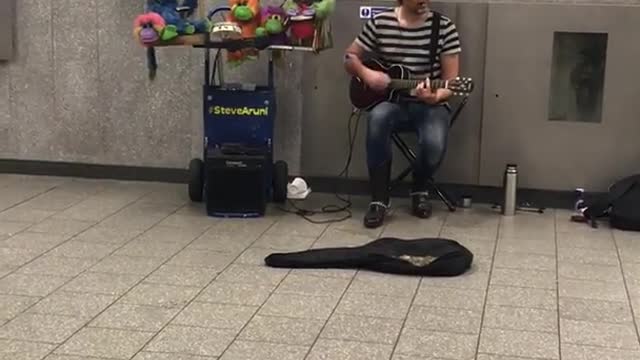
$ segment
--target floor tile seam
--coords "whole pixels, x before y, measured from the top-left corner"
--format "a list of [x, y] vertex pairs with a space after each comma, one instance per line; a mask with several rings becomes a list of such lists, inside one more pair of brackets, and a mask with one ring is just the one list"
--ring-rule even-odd
[[[439, 289], [460, 290], [468, 290], [480, 292], [481, 291], [486, 291], [486, 287], [481, 288], [479, 287], [472, 287], [461, 285], [451, 284], [443, 284], [445, 283], [437, 284], [433, 284], [429, 283], [428, 286], [430, 290], [434, 288]], [[420, 284], [426, 286], [428, 285]]]
[[[231, 332], [235, 333], [239, 333], [241, 331], [236, 327], [209, 326], [189, 324], [181, 323], [177, 323], [173, 322], [177, 319], [173, 318], [175, 319], [170, 320], [170, 323], [166, 323], [163, 328], [169, 327], [184, 328], [196, 329], [203, 330], [219, 330], [231, 333]], [[105, 328], [98, 326], [91, 326], [94, 327]], [[142, 330], [141, 332], [150, 332]], [[155, 333], [158, 331], [150, 331]], [[127, 328], [122, 330], [128, 330]], [[112, 329], [117, 329], [116, 327]], [[297, 319], [300, 320], [302, 319]]]
[[110, 330], [117, 331], [122, 331], [138, 333], [145, 334], [155, 334], [155, 330], [148, 330], [137, 328], [110, 326], [102, 326], [90, 325], [90, 323], [89, 323], [82, 327], [88, 329]]
[[[90, 318], [89, 316], [73, 315], [51, 312], [26, 310], [28, 311], [21, 312], [20, 315], [46, 316], [57, 317], [74, 319], [85, 320], [86, 318]], [[13, 319], [8, 319], [7, 323]]]
[[[475, 360], [477, 355], [477, 354], [478, 353], [474, 354], [472, 358], [467, 358], [463, 359], [459, 358], [437, 357], [429, 357], [428, 360]], [[411, 360], [415, 360], [413, 359], [416, 358], [420, 360], [423, 360], [418, 356], [421, 356], [414, 353], [405, 353], [400, 352], [393, 354], [396, 355], [400, 355], [407, 356], [411, 357]], [[522, 359], [525, 360], [541, 360], [539, 359]], [[541, 359], [544, 360], [549, 360], [547, 359]]]
[[[513, 289], [526, 289], [539, 290], [554, 291], [559, 287], [557, 286], [552, 289], [537, 287], [531, 287], [515, 285], [505, 284], [497, 284], [493, 283], [493, 284], [490, 283], [488, 287], [510, 288]], [[557, 285], [557, 280], [556, 283]]]
[[594, 283], [602, 284], [606, 284], [617, 285], [623, 286], [623, 280], [622, 278], [618, 280], [605, 280], [586, 278], [582, 278], [574, 277], [562, 276], [559, 272], [558, 277], [558, 282], [559, 284], [562, 280], [575, 281], [586, 281]]
[[[340, 317], [358, 318], [369, 319], [379, 320], [396, 321], [401, 319], [395, 318], [380, 316], [362, 315], [358, 315], [346, 313], [336, 313], [332, 315], [336, 315]], [[286, 319], [293, 320], [307, 319], [317, 321], [321, 321], [321, 320], [309, 318], [295, 317], [283, 315], [260, 314], [256, 316], [271, 318], [282, 318]]]
[[[75, 234], [68, 236], [68, 238], [50, 249], [42, 253], [26, 263], [21, 265], [16, 269], [14, 271], [25, 266], [46, 255], [55, 249], [67, 243], [72, 241], [79, 236], [87, 232], [97, 226], [111, 217], [116, 215], [132, 204], [137, 202], [147, 194], [136, 197], [136, 198], [131, 200], [113, 213], [100, 220], [96, 221], [90, 221], [94, 224]], [[30, 229], [47, 220], [54, 217], [60, 212], [55, 212], [57, 213], [51, 215], [40, 221], [36, 223], [33, 223], [28, 227], [18, 233], [28, 233]], [[72, 207], [87, 199], [85, 198], [73, 203], [70, 207]], [[0, 276], [0, 280], [7, 276], [12, 273], [10, 273], [3, 276]], [[76, 221], [82, 221], [75, 219], [69, 219]], [[41, 232], [33, 232], [35, 233], [42, 234]], [[64, 235], [59, 235], [62, 237], [67, 237]], [[134, 239], [130, 239], [126, 242], [133, 240]]]
[[[319, 275], [320, 271], [317, 271], [313, 273], [306, 271], [323, 270], [321, 269], [306, 269], [298, 268], [296, 269], [292, 269], [291, 275], [305, 276], [309, 277], [314, 278], [333, 279], [331, 280], [340, 279], [345, 279], [349, 278], [346, 275], [340, 276], [329, 274]], [[354, 272], [356, 269], [333, 269], [335, 270], [347, 272]], [[219, 280], [223, 282], [227, 282], [229, 281], [223, 280]], [[262, 266], [264, 265], [259, 265], [253, 264], [255, 266]], [[245, 264], [248, 265], [252, 265], [252, 264]], [[351, 276], [353, 275], [349, 275], [349, 277]]]
[[640, 346], [638, 347], [633, 349], [629, 348], [621, 348], [617, 347], [605, 346], [594, 344], [588, 344], [582, 343], [570, 342], [565, 341], [563, 344], [582, 347], [589, 348], [594, 348], [604, 350], [617, 350], [624, 351], [637, 352], [640, 356]]
[[232, 342], [233, 343], [240, 342], [244, 342], [257, 344], [274, 345], [280, 345], [296, 347], [303, 347], [307, 349], [307, 350], [313, 346], [309, 344], [293, 343], [289, 343], [276, 341], [262, 340], [258, 340], [239, 337]]
[[515, 359], [522, 360], [559, 360], [557, 359], [548, 358], [530, 357], [524, 357], [520, 356], [508, 355], [498, 353], [484, 352], [479, 352], [478, 355], [482, 355], [499, 356], [504, 357], [506, 356], [511, 357]]
[[564, 341], [563, 344], [584, 347], [589, 347], [601, 349], [615, 350], [626, 351], [631, 351], [636, 352], [640, 355], [640, 344], [637, 346], [633, 348], [627, 347], [619, 347], [605, 346], [589, 343], [576, 342]]
[[[516, 266], [512, 266], [496, 265], [495, 268], [498, 269], [514, 270], [529, 271], [545, 272], [550, 273], [554, 273], [554, 270], [548, 270], [548, 268], [536, 268], [532, 267]], [[550, 257], [550, 259], [555, 259], [552, 257]]]
[[[366, 341], [358, 340], [336, 337], [330, 337], [322, 336], [322, 330], [318, 336], [318, 340], [322, 340], [337, 341], [351, 343], [359, 344], [378, 345], [392, 346], [392, 343], [386, 343], [371, 341]], [[261, 340], [242, 338], [241, 337], [236, 340], [241, 341], [250, 342], [264, 344], [279, 344], [297, 346], [303, 346], [311, 348], [314, 346], [311, 344], [299, 344], [281, 342], [279, 341]]]
[[[577, 322], [582, 323], [591, 324], [612, 325], [624, 326], [633, 325], [633, 321], [629, 320], [629, 321], [622, 322], [604, 321], [596, 321], [584, 319], [575, 318], [571, 318], [564, 316], [560, 313], [560, 320], [563, 321]], [[634, 330], [635, 330], [635, 326], [634, 326]]]
[[[205, 285], [188, 301], [168, 320], [166, 324], [162, 326], [159, 330], [144, 343], [133, 356], [134, 357], [145, 349], [150, 343], [156, 339], [158, 335], [162, 333], [169, 325], [173, 321], [205, 291], [220, 275], [234, 264], [237, 259], [239, 259], [242, 254], [242, 252], [235, 256], [235, 258], [231, 261]], [[267, 298], [254, 312], [251, 318], [247, 321], [239, 332], [237, 332], [234, 338], [220, 355], [220, 358], [236, 339], [250, 321], [264, 305], [275, 289], [273, 289]], [[265, 234], [278, 223], [278, 219], [264, 229], [249, 245], [250, 246], [256, 242]], [[286, 274], [279, 282], [276, 288], [283, 282], [286, 277]], [[200, 236], [195, 238], [190, 244], [196, 241], [202, 234]], [[287, 274], [291, 271], [289, 270]]]
[[506, 256], [508, 255], [516, 259], [518, 256], [523, 257], [528, 255], [532, 256], [547, 257], [556, 257], [556, 253], [536, 251], [532, 251], [516, 249], [511, 250], [511, 249], [506, 250], [504, 249], [500, 249], [499, 245], [499, 250], [496, 255], [502, 256]]
[[[87, 271], [87, 273], [119, 275], [144, 276], [149, 275], [159, 269], [154, 268], [151, 273], [140, 273], [120, 272], [116, 272], [105, 270], [95, 270]], [[194, 266], [168, 265], [163, 262], [163, 266], [167, 265], [168, 266], [184, 268], [196, 270], [199, 269], [204, 270], [208, 270], [216, 273], [220, 272], [219, 268], [215, 267], [210, 267], [200, 266], [202, 267]], [[145, 281], [148, 283], [154, 283], [159, 284], [172, 285], [170, 284], [153, 282]], [[179, 285], [173, 285], [176, 286], [189, 287], [193, 287], [195, 286]], [[147, 257], [139, 257], [137, 258], [154, 259]]]
[[529, 309], [533, 310], [550, 311], [556, 312], [557, 311], [555, 308], [538, 306], [522, 306], [518, 305], [504, 304], [488, 303], [487, 306], [494, 308], [499, 307], [503, 308], [520, 309]]
[[[70, 315], [59, 313], [54, 312], [50, 312], [46, 310], [38, 311], [32, 310], [27, 311], [23, 314], [45, 315], [49, 315], [69, 317], [74, 318], [85, 319], [87, 320], [86, 325], [90, 327], [88, 324], [96, 319], [89, 315], [86, 316]], [[172, 310], [178, 307], [161, 306], [157, 305], [137, 304], [136, 303], [120, 302], [119, 305], [125, 305], [129, 307], [140, 307], [152, 309], [157, 310]], [[77, 293], [84, 295], [97, 295], [92, 293]]]
[[[514, 285], [507, 283], [496, 282], [491, 279], [492, 280], [489, 287], [507, 287], [515, 289], [521, 289], [525, 290], [527, 289], [536, 290], [551, 291], [555, 291], [557, 287], [557, 286], [552, 287], [532, 286], [524, 286]], [[554, 284], [556, 284], [555, 282], [554, 280]]]
[[474, 352], [477, 356], [481, 346], [482, 332], [484, 325], [485, 319], [487, 312], [487, 308], [489, 301], [489, 296], [492, 276], [496, 262], [496, 258], [499, 241], [500, 238], [503, 219], [501, 216], [498, 221], [498, 228], [496, 234], [496, 240], [494, 243], [491, 259], [491, 263], [489, 269], [489, 276], [486, 282], [487, 286], [484, 292], [483, 301], [479, 326], [479, 329], [475, 346]]
[[559, 334], [559, 330], [555, 331], [545, 330], [534, 330], [512, 327], [510, 328], [498, 326], [491, 326], [483, 325], [483, 329], [494, 330], [504, 331], [515, 332], [523, 333], [538, 334], [550, 334], [557, 335]]
[[635, 329], [636, 335], [637, 340], [640, 345], [640, 333], [639, 329], [638, 320], [636, 317], [636, 311], [640, 309], [634, 310], [634, 303], [630, 292], [628, 283], [627, 279], [625, 275], [625, 271], [624, 267], [622, 263], [622, 257], [619, 248], [617, 244], [617, 241], [614, 237], [614, 243], [616, 246], [616, 251], [620, 272], [623, 279], [623, 284], [625, 291], [627, 299], [627, 304], [630, 308], [631, 312], [633, 325]]
[[[398, 348], [400, 342], [400, 338], [406, 327], [409, 315], [421, 288], [423, 277], [419, 277], [418, 283], [414, 290], [413, 296], [412, 296], [406, 311], [403, 317], [401, 325], [400, 330], [393, 343], [392, 349], [389, 355], [389, 360], [391, 360], [396, 352]], [[450, 212], [448, 212], [440, 225], [440, 228], [438, 232], [438, 237], [442, 237], [442, 234], [445, 227], [446, 222], [450, 215]], [[383, 232], [387, 229], [388, 224], [385, 224], [383, 228]]]
[[[559, 262], [565, 264], [574, 265], [595, 266], [616, 266], [616, 264], [609, 263], [595, 262], [583, 260], [563, 260], [560, 255], [559, 257], [558, 255]], [[611, 257], [612, 260], [618, 260], [614, 257]]]
[[54, 346], [59, 344], [57, 343], [44, 341], [28, 340], [18, 339], [7, 337], [0, 336], [0, 340], [3, 340], [11, 342], [22, 342], [39, 344], [54, 345]]
[[[616, 251], [616, 253], [604, 258], [608, 258], [612, 261], [608, 263], [593, 261], [587, 259], [579, 258], [567, 258], [563, 259], [563, 257], [559, 252], [557, 255], [559, 263], [569, 265], [589, 266], [602, 267], [619, 267], [620, 265], [618, 260], [617, 249], [613, 248], [612, 251]], [[603, 249], [588, 249], [595, 251], [600, 251]], [[567, 249], [568, 250], [582, 250], [577, 248]]]
[[536, 269], [532, 268], [515, 267], [507, 266], [496, 264], [495, 263], [493, 267], [494, 269], [507, 270], [511, 270], [528, 271], [532, 271], [540, 273], [547, 275], [548, 274], [555, 274], [555, 270]]
[[404, 326], [400, 334], [401, 336], [405, 330], [410, 330], [419, 331], [424, 334], [452, 335], [478, 336], [480, 336], [480, 325], [477, 330], [478, 331], [473, 332], [469, 331], [459, 331], [448, 329], [439, 329], [422, 327], [408, 326]]
[[[437, 305], [433, 305], [417, 304], [413, 303], [415, 304], [412, 304], [411, 309], [421, 308], [424, 309], [445, 310], [455, 310], [459, 311], [472, 312], [476, 315], [481, 315], [482, 312], [478, 309], [462, 308]], [[411, 310], [408, 314], [408, 315], [411, 314]]]
[[[184, 355], [192, 357], [205, 359], [208, 360], [220, 360], [220, 358], [215, 356], [211, 356], [194, 353], [180, 352], [159, 351], [155, 350], [151, 351], [149, 350], [145, 350], [138, 353], [132, 358], [127, 360], [135, 359], [135, 356], [136, 356], [141, 353], [158, 354], [177, 356]], [[122, 359], [113, 359], [116, 360], [124, 360]], [[107, 360], [112, 360], [110, 359], [104, 359]], [[545, 360], [547, 359], [542, 359]]]
[[[354, 290], [348, 290], [350, 294], [356, 294], [373, 296], [380, 297], [387, 299], [391, 298], [392, 299], [405, 299], [412, 298], [412, 295], [405, 296], [393, 295], [384, 294], [375, 292], [362, 291]], [[300, 293], [293, 291], [285, 291], [287, 290], [278, 292], [280, 294], [301, 295], [319, 297], [334, 297], [339, 295], [321, 295], [305, 293]]]
[[[133, 289], [151, 274], [144, 276], [119, 296], [116, 295], [114, 300], [107, 306], [88, 320], [84, 325], [75, 331], [62, 342], [50, 351], [46, 356], [49, 356], [53, 354], [65, 343], [101, 315], [109, 309], [116, 303], [123, 298]], [[169, 214], [155, 222], [137, 235], [120, 245], [102, 259], [110, 256], [136, 239], [150, 231], [153, 227], [168, 217], [177, 212], [186, 205], [179, 207]], [[145, 193], [137, 198], [133, 201], [113, 214], [100, 221], [100, 223], [118, 214], [131, 204], [140, 201], [140, 199], [147, 195], [149, 193]], [[52, 292], [52, 293], [69, 283], [83, 274], [89, 269], [85, 270]], [[153, 270], [155, 271], [180, 252], [178, 251]], [[112, 294], [105, 294], [108, 295], [115, 296]]]
[[[155, 245], [160, 244], [164, 245], [177, 244], [181, 245], [194, 242], [198, 238], [181, 241], [165, 241], [161, 240], [147, 241], [140, 241], [140, 243]], [[218, 250], [203, 248], [192, 247], [189, 251], [209, 252], [218, 253], [233, 253], [236, 251], [230, 251]], [[130, 255], [124, 254], [117, 256], [135, 257], [139, 257], [141, 256]], [[203, 230], [208, 231], [214, 228], [213, 226]], [[185, 228], [179, 228], [182, 229], [187, 229]], [[216, 240], [211, 240], [214, 241]]]

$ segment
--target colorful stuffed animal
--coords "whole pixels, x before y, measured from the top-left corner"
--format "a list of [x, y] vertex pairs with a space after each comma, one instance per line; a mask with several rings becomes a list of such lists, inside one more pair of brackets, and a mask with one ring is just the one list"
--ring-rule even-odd
[[158, 41], [166, 26], [164, 19], [159, 14], [152, 12], [149, 13], [141, 14], [134, 20], [134, 35], [139, 42], [143, 45], [148, 46]]
[[145, 14], [139, 15], [134, 22], [134, 34], [140, 43], [147, 47], [147, 60], [149, 71], [149, 78], [154, 80], [158, 66], [155, 51], [153, 44], [160, 40], [164, 41], [168, 41], [173, 39], [180, 35], [188, 35], [196, 33], [209, 33], [211, 25], [208, 19], [200, 20], [194, 20], [190, 19], [198, 6], [198, 0], [146, 0]]
[[286, 0], [283, 6], [286, 10], [289, 17], [291, 37], [293, 44], [303, 46], [310, 46], [313, 42], [316, 28], [335, 10], [335, 0]]
[[[242, 29], [242, 38], [254, 38], [256, 35], [256, 31], [260, 23], [260, 13], [261, 9], [259, 0], [229, 0], [229, 5], [231, 9], [227, 16], [227, 21], [235, 23]], [[253, 59], [257, 57], [257, 50], [253, 49], [242, 49], [244, 50], [228, 51], [228, 62], [234, 65], [236, 65], [248, 59]]]
[[211, 27], [211, 25], [208, 19], [199, 20], [189, 19], [198, 6], [198, 0], [185, 0], [180, 2], [177, 0], [147, 0], [147, 11], [157, 13], [164, 19], [166, 26], [161, 36], [162, 40], [166, 41], [171, 40], [180, 35], [189, 35], [197, 33], [208, 33]]
[[269, 43], [275, 45], [282, 45], [287, 44], [287, 38], [285, 25], [287, 20], [287, 16], [283, 8], [276, 6], [269, 6], [262, 9], [261, 16], [261, 26], [256, 29], [256, 36], [260, 37], [265, 36], [269, 36]]
[[291, 42], [294, 45], [298, 45], [302, 46], [309, 45], [313, 40], [315, 29], [315, 11], [306, 1], [292, 0], [287, 0], [283, 5], [288, 16]]
[[322, 0], [320, 1], [314, 1], [312, 6], [315, 10], [316, 14], [316, 20], [323, 21], [327, 19], [331, 15], [335, 9], [335, 0]]

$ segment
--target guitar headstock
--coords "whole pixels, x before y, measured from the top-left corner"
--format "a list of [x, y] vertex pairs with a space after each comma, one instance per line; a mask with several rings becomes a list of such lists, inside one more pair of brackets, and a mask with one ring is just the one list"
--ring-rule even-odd
[[446, 87], [453, 92], [453, 94], [457, 96], [462, 95], [466, 95], [472, 92], [474, 87], [473, 79], [465, 77], [457, 77], [454, 79], [448, 81]]

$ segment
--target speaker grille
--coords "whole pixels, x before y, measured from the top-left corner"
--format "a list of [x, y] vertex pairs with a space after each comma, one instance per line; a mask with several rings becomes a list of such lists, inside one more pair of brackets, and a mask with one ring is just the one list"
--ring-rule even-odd
[[207, 202], [207, 212], [213, 216], [263, 216], [266, 210], [267, 194], [266, 182], [267, 178], [266, 170], [267, 160], [265, 156], [255, 155], [250, 156], [238, 155], [226, 155], [218, 153], [218, 154], [208, 157], [206, 166], [207, 172], [206, 196]]

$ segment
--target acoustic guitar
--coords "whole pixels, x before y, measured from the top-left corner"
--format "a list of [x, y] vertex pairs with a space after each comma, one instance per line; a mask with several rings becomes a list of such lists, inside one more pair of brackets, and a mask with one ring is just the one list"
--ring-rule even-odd
[[[382, 91], [378, 91], [370, 88], [358, 77], [352, 77], [350, 83], [350, 100], [353, 106], [361, 110], [368, 110], [379, 103], [384, 101], [397, 102], [401, 97], [409, 95], [407, 90], [415, 89], [420, 82], [425, 80], [421, 79], [412, 78], [412, 73], [410, 69], [402, 65], [397, 65], [385, 66], [380, 62], [374, 59], [363, 60], [363, 65], [370, 69], [386, 73], [391, 78], [391, 82], [388, 88]], [[458, 77], [452, 80], [430, 80], [429, 85], [432, 90], [441, 88], [451, 90], [454, 95], [464, 95], [472, 92], [473, 88], [473, 82], [471, 78]]]

